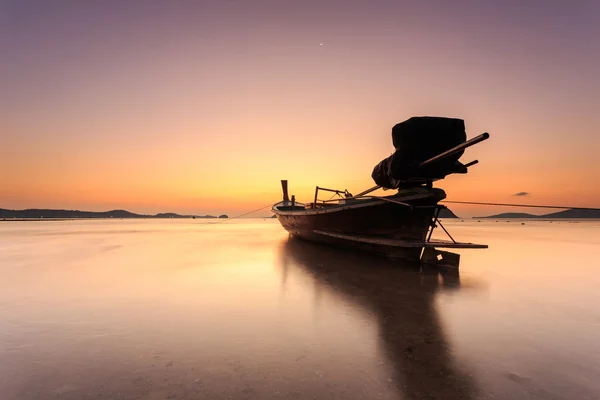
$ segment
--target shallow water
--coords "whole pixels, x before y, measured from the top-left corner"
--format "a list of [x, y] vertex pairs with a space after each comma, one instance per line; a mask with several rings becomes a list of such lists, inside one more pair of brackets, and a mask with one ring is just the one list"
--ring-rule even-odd
[[600, 222], [497, 221], [446, 221], [455, 239], [489, 244], [489, 250], [462, 250], [459, 271], [424, 271], [382, 259], [339, 251], [290, 239], [275, 220], [255, 219], [211, 223], [195, 220], [129, 220], [0, 222], [0, 399], [181, 399], [186, 398], [285, 399], [425, 399], [600, 399]]

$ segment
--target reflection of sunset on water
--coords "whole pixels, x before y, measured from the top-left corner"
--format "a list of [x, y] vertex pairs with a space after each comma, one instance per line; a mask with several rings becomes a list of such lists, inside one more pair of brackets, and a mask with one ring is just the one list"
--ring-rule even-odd
[[404, 399], [421, 398], [427, 394], [443, 398], [478, 398], [545, 399], [548, 392], [564, 398], [592, 398], [599, 392], [596, 369], [600, 359], [596, 344], [598, 335], [598, 275], [594, 261], [572, 262], [575, 256], [587, 261], [600, 258], [599, 222], [527, 221], [525, 225], [513, 222], [445, 220], [445, 224], [459, 240], [485, 242], [490, 249], [461, 250], [460, 270], [421, 268], [379, 258], [291, 240], [275, 219], [255, 219], [213, 224], [197, 220], [121, 220], [20, 222], [0, 222], [0, 376], [0, 391], [8, 399], [36, 400], [42, 398], [76, 399], [157, 397], [325, 398], [330, 397]]

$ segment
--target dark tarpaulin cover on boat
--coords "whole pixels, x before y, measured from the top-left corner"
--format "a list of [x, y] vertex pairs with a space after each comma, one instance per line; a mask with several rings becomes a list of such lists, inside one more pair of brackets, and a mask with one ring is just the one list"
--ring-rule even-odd
[[395, 153], [387, 158], [383, 160], [378, 164], [375, 167], [372, 173], [372, 177], [377, 185], [386, 188], [397, 188], [400, 182], [392, 177], [391, 167], [392, 161], [393, 156], [394, 158]]
[[422, 168], [417, 167], [420, 163], [446, 151], [466, 141], [466, 134], [464, 120], [455, 118], [435, 117], [413, 117], [405, 121], [397, 124], [392, 129], [393, 144], [396, 149], [395, 153], [380, 162], [373, 170], [372, 177], [377, 185], [389, 188], [397, 188], [400, 182], [409, 180], [413, 178], [440, 179], [451, 173], [460, 171], [462, 164], [457, 162], [464, 152], [464, 150], [441, 160], [429, 166]]

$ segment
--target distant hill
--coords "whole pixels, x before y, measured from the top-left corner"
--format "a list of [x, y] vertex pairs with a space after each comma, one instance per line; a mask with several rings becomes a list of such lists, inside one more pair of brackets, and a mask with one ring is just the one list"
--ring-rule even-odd
[[441, 209], [439, 214], [438, 217], [441, 218], [460, 218], [454, 214], [450, 209], [446, 208], [445, 209]]
[[482, 219], [486, 218], [490, 218], [505, 219], [510, 218], [533, 219], [537, 219], [541, 218], [548, 219], [583, 219], [587, 218], [596, 219], [600, 219], [600, 211], [596, 210], [583, 210], [572, 209], [568, 210], [541, 215], [537, 215], [525, 213], [504, 213], [483, 217], [473, 217]]
[[489, 216], [481, 217], [472, 217], [475, 218], [482, 218], [480, 219], [489, 218], [495, 218], [499, 219], [512, 218], [519, 218], [523, 219], [528, 218], [537, 218], [541, 216], [532, 214], [525, 213], [500, 213], [502, 214], [497, 214]]
[[174, 213], [161, 213], [154, 215], [146, 215], [133, 213], [125, 210], [116, 210], [101, 212], [97, 212], [73, 210], [32, 209], [16, 210], [0, 209], [0, 218], [5, 219], [9, 218], [28, 219], [37, 219], [41, 218], [54, 219], [81, 219], [104, 218], [193, 218], [218, 218], [215, 216], [207, 215], [203, 216], [187, 215], [181, 215]]
[[174, 213], [159, 213], [152, 217], [157, 218], [188, 218], [192, 216], [184, 216]]
[[600, 218], [600, 211], [596, 210], [584, 210], [570, 209], [572, 210], [567, 210], [553, 213], [544, 215], [541, 217], [548, 218], [570, 218], [575, 219], [588, 218], [592, 218], [596, 219]]

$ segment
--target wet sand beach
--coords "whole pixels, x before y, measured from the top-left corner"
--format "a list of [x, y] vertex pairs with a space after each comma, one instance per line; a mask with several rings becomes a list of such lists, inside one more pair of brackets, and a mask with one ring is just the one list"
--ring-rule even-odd
[[0, 399], [17, 399], [421, 399], [600, 399], [600, 273], [600, 221], [591, 221], [471, 221], [449, 220], [444, 223], [456, 239], [489, 244], [486, 250], [463, 250], [459, 270], [423, 270], [386, 259], [332, 249], [289, 238], [275, 219], [249, 219], [213, 223], [195, 220], [118, 220], [58, 221], [47, 223], [8, 221], [0, 224]]

